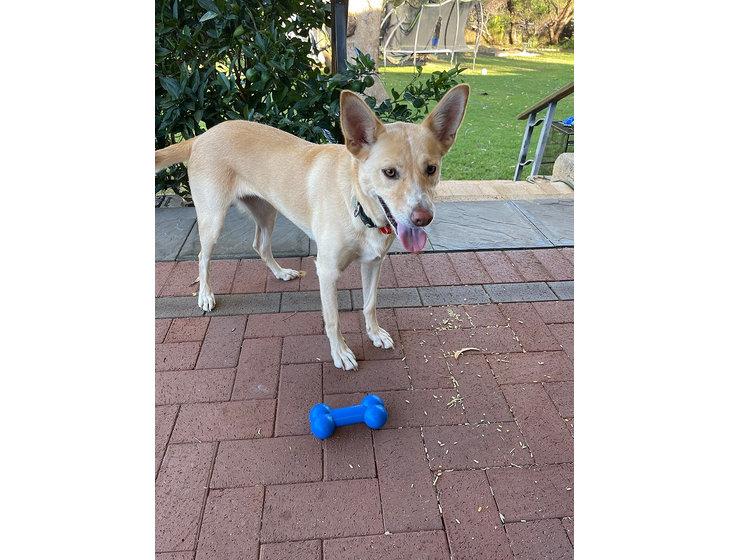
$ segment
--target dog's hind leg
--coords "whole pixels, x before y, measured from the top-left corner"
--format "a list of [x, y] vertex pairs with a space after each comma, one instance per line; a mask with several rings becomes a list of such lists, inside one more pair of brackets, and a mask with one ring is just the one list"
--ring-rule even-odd
[[200, 243], [199, 262], [199, 275], [198, 306], [205, 311], [211, 311], [216, 305], [214, 293], [211, 287], [210, 274], [210, 261], [214, 246], [217, 241], [223, 226], [226, 214], [231, 203], [225, 192], [217, 188], [217, 183], [213, 183], [211, 179], [196, 177], [196, 173], [190, 173], [191, 192], [195, 206]]
[[261, 198], [253, 196], [247, 196], [238, 199], [242, 205], [246, 207], [253, 216], [256, 223], [256, 227], [253, 245], [254, 250], [259, 254], [261, 258], [276, 277], [281, 280], [287, 281], [301, 276], [301, 272], [293, 269], [282, 268], [274, 258], [271, 249], [272, 235], [277, 215], [277, 210], [270, 204]]
[[393, 348], [393, 340], [389, 333], [379, 325], [376, 314], [377, 296], [377, 292], [381, 269], [382, 259], [378, 259], [370, 261], [361, 262], [361, 273], [363, 293], [363, 312], [368, 336], [376, 347], [381, 347], [386, 349]]

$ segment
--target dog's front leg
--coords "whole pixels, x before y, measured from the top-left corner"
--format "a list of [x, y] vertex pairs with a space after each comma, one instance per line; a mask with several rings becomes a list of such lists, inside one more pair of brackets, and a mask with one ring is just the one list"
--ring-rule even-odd
[[370, 339], [376, 347], [393, 348], [393, 340], [389, 333], [384, 329], [379, 326], [376, 313], [377, 299], [377, 291], [379, 282], [382, 259], [379, 258], [372, 261], [365, 261], [361, 263], [361, 273], [363, 292], [363, 312], [365, 319], [367, 334]]
[[332, 357], [335, 367], [347, 370], [357, 369], [358, 365], [354, 353], [347, 345], [340, 331], [339, 324], [339, 317], [336, 285], [339, 275], [339, 271], [335, 263], [331, 263], [326, 260], [317, 259], [317, 272], [319, 280], [323, 315], [326, 333], [330, 343]]

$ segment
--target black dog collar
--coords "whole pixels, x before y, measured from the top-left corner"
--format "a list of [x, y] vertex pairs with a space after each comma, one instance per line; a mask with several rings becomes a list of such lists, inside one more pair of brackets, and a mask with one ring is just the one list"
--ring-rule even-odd
[[[369, 228], [375, 228], [377, 227], [370, 217], [366, 214], [361, 204], [357, 201], [355, 206], [354, 215], [355, 217], [359, 217], [365, 226]], [[385, 226], [377, 228], [382, 234], [388, 235], [392, 233], [392, 229], [390, 225], [386, 224]]]

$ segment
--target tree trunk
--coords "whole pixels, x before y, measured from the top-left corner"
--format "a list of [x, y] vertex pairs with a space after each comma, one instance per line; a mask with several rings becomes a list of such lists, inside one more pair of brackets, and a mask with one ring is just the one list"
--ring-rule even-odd
[[519, 43], [517, 42], [520, 42], [518, 38], [518, 25], [514, 24], [515, 23], [510, 23], [509, 36], [509, 41], [510, 45], [515, 45]]
[[548, 29], [549, 43], [554, 45], [558, 43], [559, 41], [560, 32], [556, 32], [556, 26], [552, 25], [548, 27]]
[[[380, 40], [380, 29], [384, 0], [350, 0], [348, 9], [347, 58], [349, 60], [356, 56], [356, 49], [371, 56], [376, 63], [376, 68], [378, 67]], [[389, 98], [379, 76], [375, 76], [375, 84], [365, 91], [366, 94], [375, 97], [379, 103]]]

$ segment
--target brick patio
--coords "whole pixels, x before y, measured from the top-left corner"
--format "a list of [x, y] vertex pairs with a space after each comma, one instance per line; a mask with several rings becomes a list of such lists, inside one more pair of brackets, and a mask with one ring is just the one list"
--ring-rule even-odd
[[[391, 255], [384, 266], [381, 285], [385, 302], [379, 309], [380, 324], [394, 336], [395, 350], [375, 349], [365, 334], [359, 310], [360, 271], [352, 266], [340, 280], [343, 331], [361, 366], [357, 372], [343, 372], [332, 367], [320, 312], [313, 257], [281, 259], [284, 265], [309, 271], [303, 279], [285, 283], [274, 279], [259, 260], [214, 260], [213, 283], [227, 310], [204, 314], [195, 310], [195, 262], [157, 262], [158, 318], [156, 322], [156, 463], [157, 511], [156, 546], [159, 560], [198, 559], [452, 559], [465, 560], [573, 558], [573, 249], [551, 249]], [[362, 426], [342, 428], [323, 444], [308, 434], [307, 411], [322, 400], [337, 407], [355, 402], [367, 392], [376, 392], [385, 400], [390, 419], [383, 430], [372, 432]], [[467, 347], [481, 348], [456, 358], [454, 351]]]

